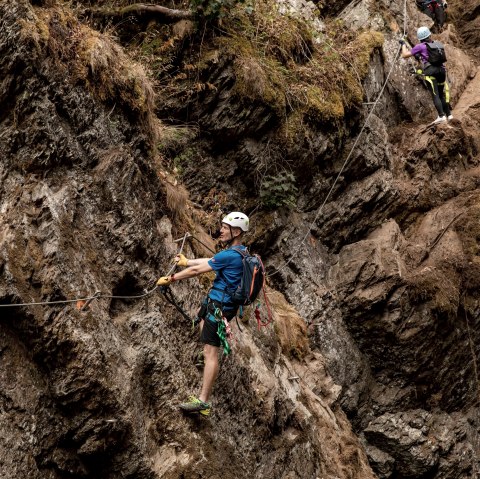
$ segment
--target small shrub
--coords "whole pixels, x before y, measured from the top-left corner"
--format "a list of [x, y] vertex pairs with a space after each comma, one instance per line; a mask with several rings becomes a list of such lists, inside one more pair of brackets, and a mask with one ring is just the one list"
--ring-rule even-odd
[[245, 0], [190, 0], [191, 7], [199, 16], [208, 20], [212, 20], [223, 17], [234, 7], [238, 4], [245, 4], [245, 13], [251, 14], [253, 10], [253, 5]]
[[282, 206], [295, 207], [298, 190], [295, 184], [295, 176], [290, 172], [285, 171], [275, 175], [267, 175], [262, 179], [260, 189], [260, 198], [263, 205], [268, 208], [274, 208]]
[[191, 148], [187, 148], [173, 158], [173, 163], [174, 171], [176, 171], [178, 175], [182, 176], [187, 168], [194, 162], [195, 158], [195, 151]]

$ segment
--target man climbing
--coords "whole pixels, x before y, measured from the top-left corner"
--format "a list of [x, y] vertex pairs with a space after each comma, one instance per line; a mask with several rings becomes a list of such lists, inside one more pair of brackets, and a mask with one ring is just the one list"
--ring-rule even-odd
[[434, 104], [439, 116], [433, 121], [434, 124], [444, 122], [453, 119], [449, 103], [449, 87], [446, 78], [446, 70], [444, 63], [446, 60], [444, 46], [439, 42], [431, 40], [431, 33], [428, 27], [423, 26], [417, 29], [417, 36], [420, 42], [410, 50], [407, 47], [404, 40], [399, 40], [402, 47], [402, 58], [406, 59], [413, 56], [419, 61], [421, 68], [417, 72], [432, 93]]
[[431, 18], [435, 23], [438, 32], [442, 30], [444, 25], [446, 16], [445, 11], [447, 7], [447, 2], [440, 0], [416, 0], [416, 4], [419, 9], [425, 14]]
[[238, 212], [231, 212], [222, 221], [219, 240], [228, 248], [216, 254], [211, 258], [188, 259], [181, 254], [176, 257], [177, 265], [187, 267], [183, 270], [170, 276], [160, 278], [156, 284], [160, 286], [167, 286], [175, 281], [191, 278], [210, 271], [215, 271], [216, 277], [210, 290], [198, 314], [201, 331], [201, 341], [204, 345], [204, 366], [202, 387], [199, 397], [190, 396], [189, 401], [178, 405], [184, 412], [198, 412], [204, 415], [209, 415], [211, 408], [209, 401], [212, 390], [219, 371], [219, 360], [218, 356], [221, 344], [221, 340], [218, 334], [222, 315], [229, 321], [234, 318], [237, 312], [238, 306], [232, 304], [229, 292], [235, 289], [241, 281], [243, 270], [242, 254], [237, 253], [234, 249], [246, 250], [246, 247], [242, 245], [243, 235], [249, 229], [249, 219], [245, 214]]

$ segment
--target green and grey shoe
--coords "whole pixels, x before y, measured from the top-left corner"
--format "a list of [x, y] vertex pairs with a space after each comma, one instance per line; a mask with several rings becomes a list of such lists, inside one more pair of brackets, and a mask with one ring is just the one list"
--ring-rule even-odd
[[181, 410], [187, 413], [195, 413], [197, 412], [205, 416], [210, 415], [211, 405], [202, 401], [193, 395], [188, 398], [188, 402], [182, 403], [178, 406]]

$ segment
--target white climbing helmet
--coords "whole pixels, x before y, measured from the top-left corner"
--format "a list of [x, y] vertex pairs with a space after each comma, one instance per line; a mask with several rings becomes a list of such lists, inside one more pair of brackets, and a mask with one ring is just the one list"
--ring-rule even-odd
[[417, 33], [418, 40], [422, 41], [422, 40], [426, 39], [431, 36], [431, 32], [429, 28], [424, 26], [418, 28]]
[[249, 218], [244, 214], [240, 212], [232, 212], [223, 218], [222, 223], [228, 224], [228, 225], [242, 229], [244, 232], [248, 231], [249, 225]]

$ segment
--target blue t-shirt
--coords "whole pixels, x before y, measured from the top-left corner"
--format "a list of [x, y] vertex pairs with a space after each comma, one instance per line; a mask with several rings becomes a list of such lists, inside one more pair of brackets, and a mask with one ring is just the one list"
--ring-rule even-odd
[[226, 287], [230, 290], [235, 289], [239, 284], [241, 280], [243, 272], [243, 258], [241, 254], [233, 250], [233, 248], [245, 251], [247, 247], [239, 245], [222, 251], [213, 256], [208, 262], [211, 267], [216, 273], [216, 277], [213, 283], [213, 287], [208, 295], [211, 299], [225, 304], [225, 310], [232, 309], [232, 305], [229, 306], [230, 296], [225, 290]]

